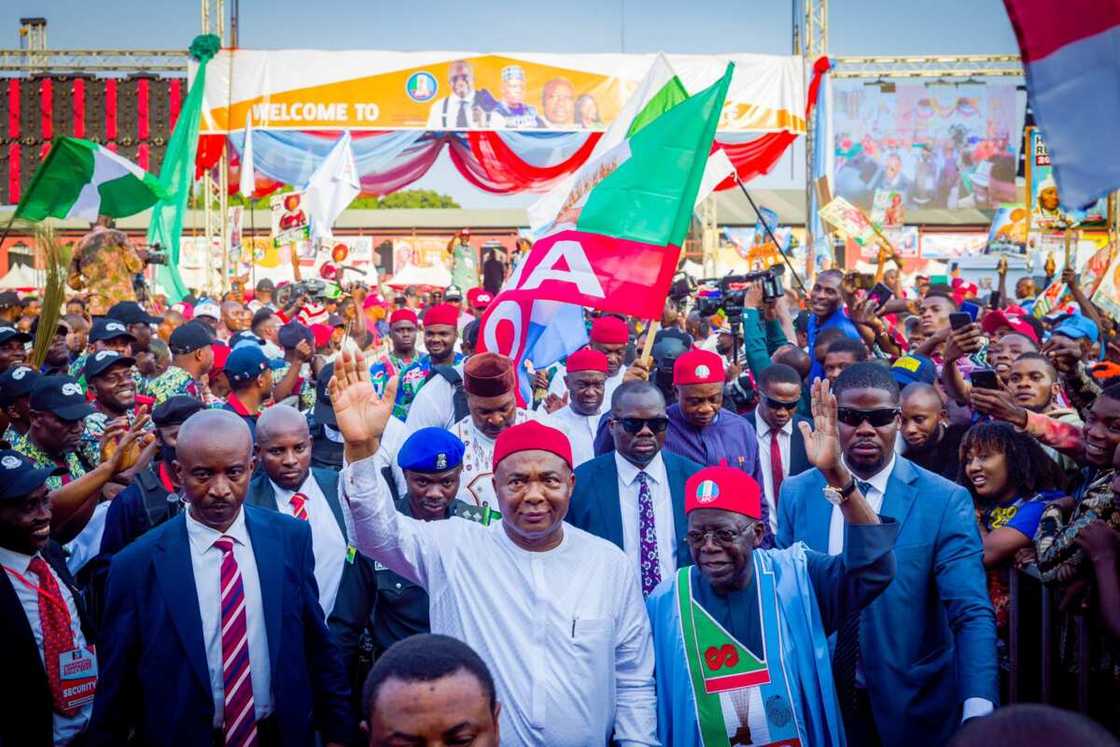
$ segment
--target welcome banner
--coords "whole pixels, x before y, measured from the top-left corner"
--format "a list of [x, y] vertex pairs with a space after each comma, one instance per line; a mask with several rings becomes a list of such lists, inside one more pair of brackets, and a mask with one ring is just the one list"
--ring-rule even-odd
[[[244, 130], [248, 120], [254, 130], [454, 130], [596, 131], [605, 129], [616, 116], [654, 60], [655, 55], [434, 52], [286, 50], [237, 50], [221, 50], [207, 70], [201, 132], [205, 135]], [[687, 90], [698, 92], [721, 77], [729, 60], [736, 68], [717, 128], [721, 132], [805, 132], [806, 67], [800, 56], [736, 54], [728, 55], [666, 55]]]

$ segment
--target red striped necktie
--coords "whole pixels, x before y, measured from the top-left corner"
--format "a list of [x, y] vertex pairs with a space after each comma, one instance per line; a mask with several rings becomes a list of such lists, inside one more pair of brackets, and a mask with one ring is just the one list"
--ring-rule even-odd
[[212, 543], [223, 553], [220, 572], [221, 594], [221, 646], [223, 663], [224, 709], [223, 729], [226, 747], [248, 747], [257, 745], [257, 729], [248, 643], [246, 605], [241, 573], [233, 552], [234, 540], [224, 535]]
[[60, 658], [62, 654], [75, 648], [74, 639], [69, 611], [63, 602], [63, 598], [57, 581], [42, 557], [36, 556], [31, 560], [28, 570], [39, 578], [38, 601], [40, 624], [43, 637], [43, 652], [53, 704], [55, 711], [72, 718], [80, 709], [64, 707], [65, 698], [63, 692], [60, 669]]
[[297, 492], [292, 496], [291, 501], [293, 516], [298, 519], [305, 521], [309, 521], [309, 518], [306, 506], [308, 499], [306, 495]]

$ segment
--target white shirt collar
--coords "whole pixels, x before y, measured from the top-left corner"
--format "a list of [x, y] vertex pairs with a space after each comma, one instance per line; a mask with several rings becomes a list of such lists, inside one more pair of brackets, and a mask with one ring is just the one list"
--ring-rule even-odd
[[223, 536], [228, 536], [240, 545], [251, 546], [245, 522], [245, 514], [243, 506], [239, 511], [231, 526], [224, 532], [220, 532], [198, 521], [191, 515], [188, 504], [186, 513], [186, 525], [189, 541], [193, 552], [200, 555], [209, 550], [217, 539]]
[[0, 564], [18, 572], [22, 574], [28, 573], [30, 564], [35, 555], [28, 555], [6, 548], [0, 547]]
[[274, 492], [275, 499], [279, 505], [286, 505], [290, 503], [292, 497], [298, 492], [303, 494], [310, 501], [321, 492], [309, 468], [308, 474], [298, 490], [290, 490], [279, 485], [269, 478], [270, 484]]
[[659, 450], [651, 462], [643, 468], [638, 467], [627, 460], [616, 451], [614, 453], [617, 472], [624, 485], [631, 486], [637, 478], [639, 472], [644, 471], [653, 482], [659, 484], [667, 482], [667, 478], [664, 461]]
[[[771, 428], [761, 416], [756, 408], [754, 415], [756, 423], [756, 431], [760, 437], [764, 436], [768, 438], [770, 434]], [[791, 417], [787, 423], [779, 429], [779, 433], [789, 436], [791, 436], [795, 419]]]
[[891, 459], [879, 472], [866, 479], [858, 477], [850, 468], [843, 459], [845, 466], [856, 480], [870, 484], [872, 488], [876, 489], [880, 495], [885, 495], [888, 482], [893, 471], [896, 461], [896, 455], [892, 453]]

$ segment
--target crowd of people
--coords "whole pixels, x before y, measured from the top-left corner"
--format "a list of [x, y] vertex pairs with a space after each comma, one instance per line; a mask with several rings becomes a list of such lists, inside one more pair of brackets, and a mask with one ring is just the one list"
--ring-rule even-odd
[[[123, 285], [93, 308], [79, 295], [68, 300], [42, 361], [31, 359], [44, 299], [0, 293], [0, 627], [3, 631], [0, 745], [550, 745], [979, 745], [1015, 732], [1023, 744], [1115, 745], [1116, 642], [1120, 639], [1120, 347], [1109, 319], [1084, 298], [1079, 309], [1036, 318], [1029, 281], [982, 299], [968, 283], [902, 285], [894, 269], [882, 278], [893, 294], [870, 296], [852, 274], [819, 272], [808, 294], [769, 298], [753, 283], [715, 305], [704, 287], [670, 297], [658, 325], [587, 310], [588, 346], [531, 375], [532, 400], [523, 401], [513, 360], [478, 348], [480, 319], [494, 295], [485, 288], [411, 289], [387, 301], [375, 287], [315, 297], [262, 282], [250, 291], [139, 303]], [[1042, 706], [1007, 706], [1015, 573], [1031, 573], [1060, 596], [1058, 678], [1090, 666], [1094, 722]]]

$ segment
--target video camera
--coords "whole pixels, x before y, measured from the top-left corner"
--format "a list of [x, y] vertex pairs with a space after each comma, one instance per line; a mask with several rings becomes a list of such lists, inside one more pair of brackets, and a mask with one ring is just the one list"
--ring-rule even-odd
[[305, 296], [312, 300], [321, 300], [327, 298], [327, 283], [323, 280], [316, 278], [312, 278], [281, 286], [275, 292], [275, 298], [277, 305], [281, 308], [285, 308], [292, 304], [301, 297]]
[[784, 293], [782, 278], [784, 271], [784, 265], [777, 265], [766, 270], [739, 275], [728, 275], [721, 278], [710, 278], [699, 281], [701, 286], [715, 287], [719, 293], [697, 297], [697, 309], [701, 315], [710, 316], [722, 309], [730, 321], [741, 320], [744, 304], [747, 284], [761, 281], [764, 301], [771, 301], [781, 297]]
[[162, 250], [161, 246], [158, 242], [146, 247], [146, 262], [150, 264], [167, 266], [168, 262], [168, 255]]

